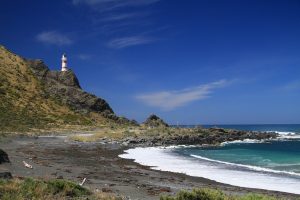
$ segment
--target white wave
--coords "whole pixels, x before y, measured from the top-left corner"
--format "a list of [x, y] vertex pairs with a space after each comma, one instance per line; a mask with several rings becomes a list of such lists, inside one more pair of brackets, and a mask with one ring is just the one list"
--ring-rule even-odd
[[[300, 178], [275, 173], [261, 172], [250, 170], [246, 170], [238, 169], [241, 167], [233, 167], [227, 164], [213, 162], [206, 160], [198, 159], [190, 157], [177, 156], [176, 154], [172, 153], [172, 149], [166, 149], [155, 147], [149, 147], [147, 148], [138, 148], [126, 150], [124, 154], [120, 155], [121, 158], [134, 159], [138, 163], [149, 166], [153, 169], [187, 174], [187, 175], [206, 178], [212, 180], [219, 182], [242, 187], [255, 188], [278, 191], [291, 193], [300, 194]], [[252, 180], [250, 181], [244, 181], [246, 180]]]
[[172, 149], [185, 148], [200, 147], [203, 145], [172, 145], [168, 146], [158, 147], [159, 148], [168, 149]]
[[276, 133], [280, 135], [295, 135], [296, 133], [295, 132], [281, 131], [265, 131], [268, 133]]
[[261, 172], [267, 172], [281, 174], [293, 175], [298, 176], [300, 177], [300, 174], [294, 172], [282, 171], [270, 169], [261, 167], [248, 165], [232, 163], [224, 161], [222, 161], [211, 159], [197, 155], [190, 154], [192, 155], [190, 156], [197, 158], [208, 161], [213, 162], [219, 163], [232, 166], [240, 167], [244, 168]]
[[276, 138], [278, 139], [300, 139], [300, 135], [282, 135], [278, 137]]
[[277, 133], [279, 136], [278, 135], [277, 139], [300, 139], [300, 134], [295, 132], [283, 131], [265, 131], [269, 133], [271, 132], [273, 133]]
[[261, 140], [251, 139], [246, 139], [242, 140], [237, 140], [225, 142], [222, 142], [221, 145], [231, 144], [240, 143], [261, 143], [265, 142], [265, 140]]

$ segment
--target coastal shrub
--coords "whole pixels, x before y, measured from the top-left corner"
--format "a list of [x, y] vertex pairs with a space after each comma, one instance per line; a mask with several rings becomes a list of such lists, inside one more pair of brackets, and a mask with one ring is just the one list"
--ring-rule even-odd
[[52, 180], [47, 182], [47, 190], [52, 194], [58, 194], [62, 192], [65, 196], [76, 197], [80, 196], [89, 195], [90, 193], [88, 190], [74, 183], [63, 180]]
[[276, 198], [264, 195], [256, 194], [251, 193], [251, 194], [246, 195], [239, 198], [239, 200], [276, 200]]
[[90, 191], [78, 185], [68, 181], [62, 180], [48, 180], [50, 181], [36, 180], [31, 178], [27, 178], [23, 180], [18, 179], [10, 180], [0, 180], [0, 199], [7, 200], [16, 199], [14, 200], [33, 199], [57, 199], [72, 198], [77, 198], [86, 196], [91, 195]]
[[160, 200], [276, 200], [275, 198], [263, 195], [255, 194], [250, 194], [243, 196], [238, 196], [228, 195], [218, 190], [203, 188], [200, 189], [194, 189], [191, 191], [181, 191], [175, 196], [174, 197], [170, 196], [162, 196], [161, 195]]
[[193, 191], [180, 191], [175, 197], [167, 196], [163, 196], [159, 199], [162, 200], [233, 200], [235, 199], [230, 196], [226, 195], [222, 192], [218, 190], [208, 189], [193, 189]]

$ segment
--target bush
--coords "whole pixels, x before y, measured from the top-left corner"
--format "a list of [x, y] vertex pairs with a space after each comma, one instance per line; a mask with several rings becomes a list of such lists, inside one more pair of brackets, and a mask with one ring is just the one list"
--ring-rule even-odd
[[62, 199], [66, 197], [71, 198], [77, 198], [86, 196], [91, 195], [90, 191], [78, 185], [68, 181], [62, 180], [51, 180], [49, 181], [35, 180], [31, 178], [27, 178], [24, 180], [17, 179], [13, 180], [0, 180], [0, 199], [7, 200], [13, 199], [17, 200], [34, 199]]
[[228, 195], [222, 192], [222, 191], [210, 189], [195, 189], [191, 192], [187, 191], [180, 191], [175, 197], [167, 196], [163, 196], [159, 199], [162, 200], [275, 200], [275, 198], [267, 196], [255, 194], [250, 194], [243, 196], [234, 196]]

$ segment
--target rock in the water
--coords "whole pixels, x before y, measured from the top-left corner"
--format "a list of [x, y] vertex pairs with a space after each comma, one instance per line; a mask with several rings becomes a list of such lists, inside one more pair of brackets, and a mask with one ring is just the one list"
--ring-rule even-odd
[[151, 114], [143, 124], [146, 126], [151, 127], [168, 127], [170, 126], [166, 123], [160, 118], [156, 115], [152, 114], [152, 116]]
[[7, 162], [10, 162], [8, 157], [7, 153], [0, 149], [0, 164]]

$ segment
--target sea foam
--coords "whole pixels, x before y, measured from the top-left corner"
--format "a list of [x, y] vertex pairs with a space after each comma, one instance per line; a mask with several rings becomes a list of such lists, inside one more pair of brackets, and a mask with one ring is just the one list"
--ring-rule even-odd
[[216, 162], [212, 160], [203, 159], [203, 157], [188, 157], [180, 156], [172, 152], [172, 149], [168, 149], [157, 147], [150, 147], [146, 148], [138, 148], [126, 150], [124, 154], [120, 155], [121, 158], [134, 159], [138, 163], [149, 166], [153, 169], [187, 174], [187, 175], [206, 178], [211, 180], [236, 186], [262, 189], [278, 191], [291, 193], [300, 194], [300, 179], [297, 174], [286, 174], [278, 173], [274, 171], [270, 172], [265, 170], [248, 168], [243, 166], [239, 166], [232, 164]]

